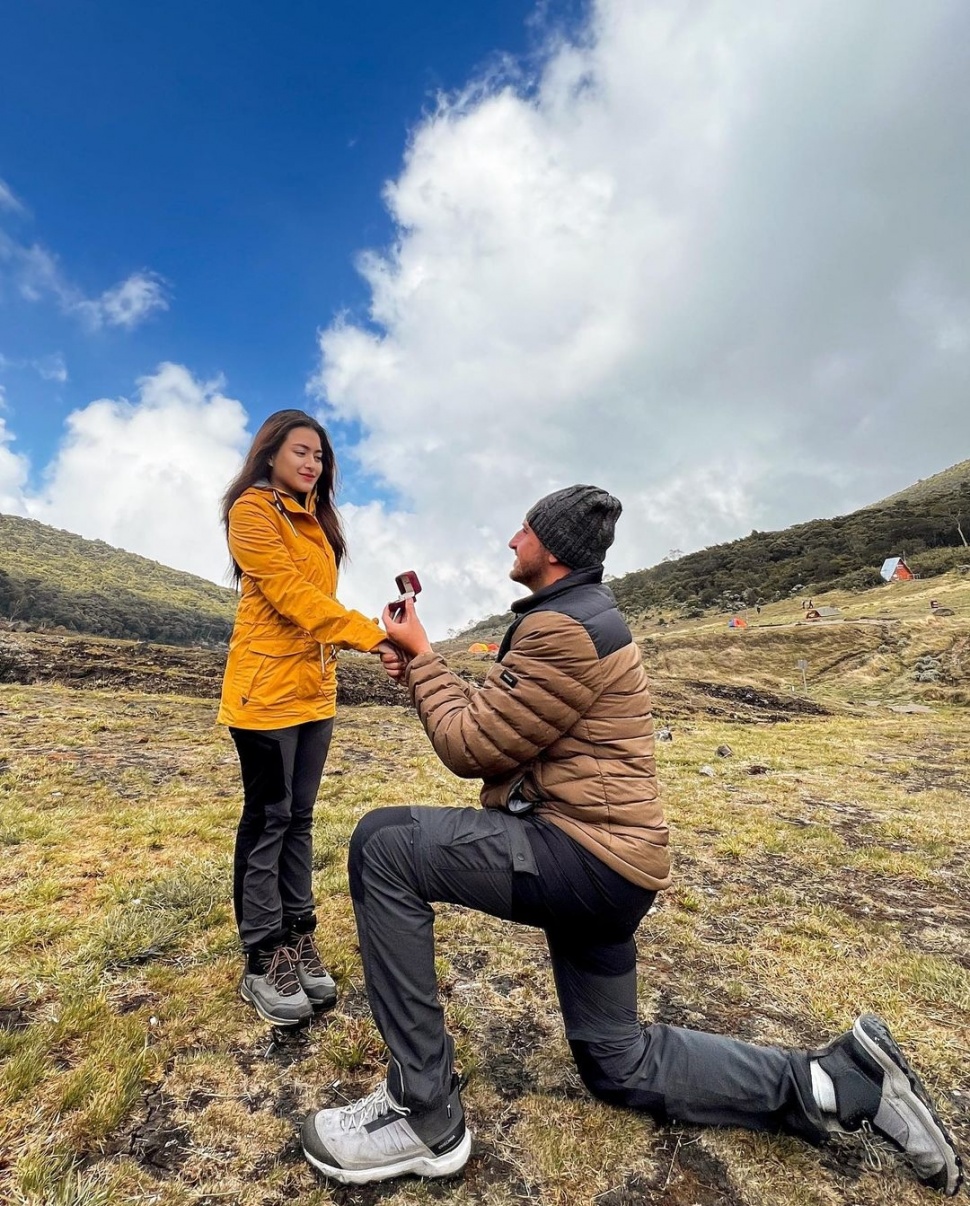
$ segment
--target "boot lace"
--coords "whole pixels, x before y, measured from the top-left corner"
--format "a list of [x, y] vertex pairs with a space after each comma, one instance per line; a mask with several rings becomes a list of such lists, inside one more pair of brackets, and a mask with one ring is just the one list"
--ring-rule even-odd
[[402, 1115], [407, 1115], [410, 1111], [394, 1102], [389, 1093], [385, 1080], [370, 1094], [340, 1109], [340, 1126], [343, 1131], [359, 1130], [364, 1126], [379, 1117], [390, 1112]]
[[291, 947], [281, 946], [275, 949], [265, 974], [267, 979], [277, 990], [283, 996], [290, 996], [302, 990], [297, 974], [296, 966], [298, 961], [296, 951]]
[[301, 935], [294, 949], [295, 960], [304, 966], [306, 972], [313, 977], [322, 977], [328, 974], [322, 962], [312, 934], [308, 932]]

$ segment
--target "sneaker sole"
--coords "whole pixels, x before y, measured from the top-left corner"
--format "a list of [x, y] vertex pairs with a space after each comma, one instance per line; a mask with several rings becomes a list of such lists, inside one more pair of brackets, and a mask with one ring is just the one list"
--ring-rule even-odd
[[272, 1025], [280, 1027], [300, 1026], [312, 1017], [312, 1009], [296, 1018], [283, 1018], [273, 1015], [266, 1010], [258, 999], [248, 990], [243, 981], [239, 990], [241, 998], [247, 1003], [252, 1006], [260, 1017]]
[[945, 1185], [933, 1186], [942, 1190], [948, 1196], [957, 1195], [963, 1179], [962, 1163], [947, 1129], [936, 1113], [926, 1090], [883, 1021], [874, 1015], [863, 1015], [853, 1024], [853, 1035], [871, 1058], [880, 1066], [894, 1093], [901, 1098], [906, 1098], [910, 1107], [928, 1130], [936, 1135], [944, 1159]]
[[312, 1166], [327, 1177], [341, 1183], [357, 1185], [386, 1180], [409, 1174], [430, 1178], [454, 1175], [462, 1169], [470, 1156], [472, 1139], [471, 1132], [466, 1129], [461, 1141], [453, 1150], [436, 1157], [414, 1157], [377, 1168], [363, 1169], [347, 1169], [327, 1164], [303, 1148], [305, 1157]]

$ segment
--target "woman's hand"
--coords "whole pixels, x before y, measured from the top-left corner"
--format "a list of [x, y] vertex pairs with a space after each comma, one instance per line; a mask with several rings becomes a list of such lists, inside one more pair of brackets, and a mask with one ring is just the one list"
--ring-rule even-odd
[[[382, 618], [383, 625], [391, 642], [410, 658], [426, 652], [432, 652], [432, 648], [422, 624], [417, 616], [413, 601], [409, 598], [403, 602], [403, 611], [395, 615], [390, 604], [385, 608]], [[402, 605], [394, 604], [395, 610]]]
[[380, 656], [383, 668], [390, 678], [396, 682], [402, 682], [409, 658], [403, 651], [390, 641], [386, 640], [380, 643], [372, 652]]

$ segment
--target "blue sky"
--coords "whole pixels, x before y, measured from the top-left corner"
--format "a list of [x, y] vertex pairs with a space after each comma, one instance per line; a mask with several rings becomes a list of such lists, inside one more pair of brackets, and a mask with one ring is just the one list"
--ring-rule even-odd
[[[453, 91], [504, 54], [528, 56], [539, 36], [536, 10], [528, 0], [493, 0], [485, 6], [430, 0], [408, 5], [378, 0], [352, 5], [303, 2], [206, 4], [175, 0], [153, 6], [125, 0], [69, 0], [9, 6], [0, 43], [3, 118], [0, 122], [0, 175], [24, 207], [3, 224], [23, 244], [39, 243], [57, 258], [65, 279], [90, 298], [138, 271], [160, 276], [166, 305], [129, 330], [110, 326], [93, 333], [49, 298], [29, 306], [0, 301], [0, 353], [13, 362], [4, 373], [11, 426], [36, 475], [53, 455], [68, 411], [99, 397], [129, 395], [135, 379], [165, 359], [187, 364], [200, 378], [225, 377], [231, 390], [244, 396], [253, 423], [280, 406], [300, 405], [317, 356], [315, 330], [341, 310], [366, 319], [367, 291], [353, 265], [358, 250], [387, 242], [393, 230], [380, 196], [383, 183], [398, 171], [409, 132], [440, 91]], [[347, 497], [356, 498], [381, 490], [379, 481], [357, 482], [348, 462]], [[62, 362], [69, 379], [50, 377]]]
[[419, 570], [425, 616], [438, 632], [509, 605], [508, 538], [537, 496], [575, 481], [605, 485], [625, 503], [607, 568], [618, 574], [693, 548], [863, 506], [970, 455], [970, 155], [970, 8], [964, 0], [818, 0], [799, 6], [756, 0], [684, 5], [683, 0], [497, 0], [489, 4], [216, 4], [36, 1], [7, 6], [0, 49], [0, 511], [24, 514], [221, 581], [227, 561], [217, 502], [261, 419], [278, 407], [306, 404], [331, 427], [344, 473], [342, 508], [353, 558], [341, 582], [341, 599], [374, 615], [401, 569]]

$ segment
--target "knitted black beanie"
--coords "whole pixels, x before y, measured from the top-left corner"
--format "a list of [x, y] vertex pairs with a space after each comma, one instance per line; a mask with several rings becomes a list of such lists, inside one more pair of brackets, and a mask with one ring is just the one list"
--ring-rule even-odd
[[569, 568], [576, 569], [601, 564], [614, 539], [615, 524], [622, 511], [621, 502], [605, 491], [592, 485], [574, 485], [549, 494], [538, 501], [526, 515], [526, 521], [546, 549]]

